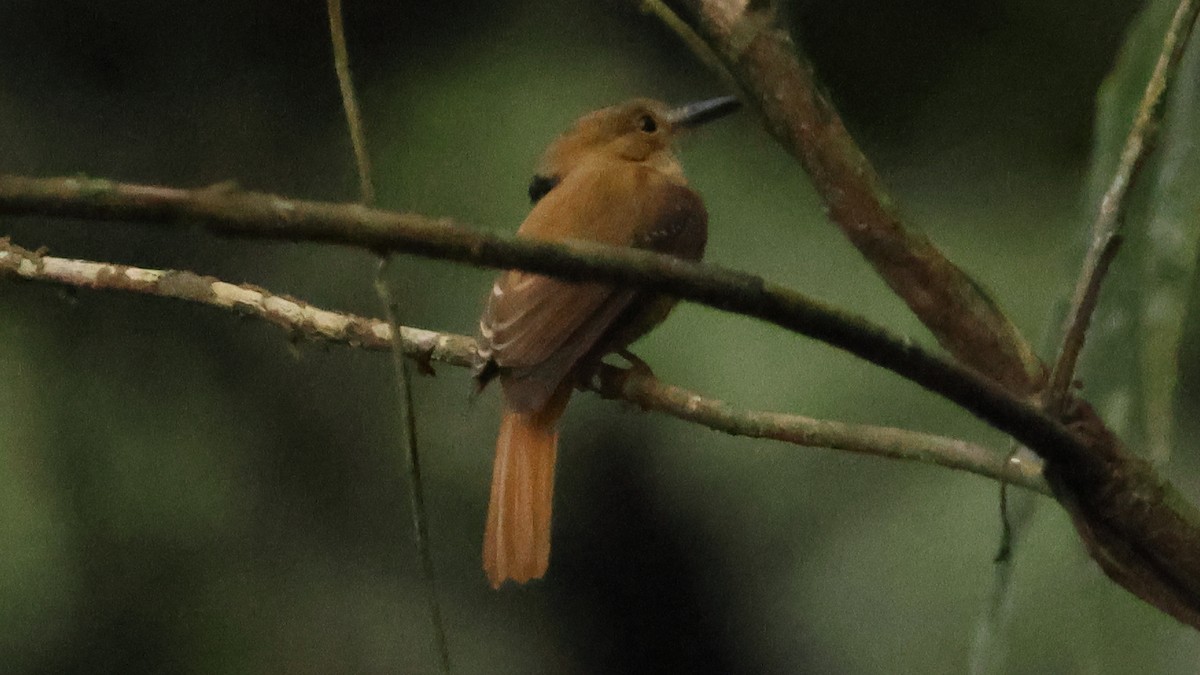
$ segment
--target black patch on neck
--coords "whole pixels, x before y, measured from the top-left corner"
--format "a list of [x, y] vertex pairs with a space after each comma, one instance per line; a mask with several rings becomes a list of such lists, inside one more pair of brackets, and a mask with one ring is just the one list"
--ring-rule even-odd
[[532, 179], [528, 188], [528, 192], [531, 203], [535, 204], [559, 183], [559, 178], [536, 175]]

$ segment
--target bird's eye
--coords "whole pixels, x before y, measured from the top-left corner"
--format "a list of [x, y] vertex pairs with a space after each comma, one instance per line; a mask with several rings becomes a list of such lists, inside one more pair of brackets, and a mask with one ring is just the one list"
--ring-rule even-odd
[[642, 132], [649, 133], [653, 133], [657, 131], [657, 124], [653, 117], [649, 115], [643, 115], [639, 120], [639, 127]]
[[559, 178], [555, 176], [551, 176], [535, 175], [532, 179], [528, 189], [528, 193], [531, 203], [537, 203], [558, 184]]

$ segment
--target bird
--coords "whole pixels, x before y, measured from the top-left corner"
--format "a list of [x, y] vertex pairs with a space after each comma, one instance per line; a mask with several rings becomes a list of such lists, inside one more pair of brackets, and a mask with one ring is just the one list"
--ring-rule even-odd
[[[636, 367], [648, 367], [625, 348], [665, 319], [677, 300], [653, 292], [588, 281], [571, 282], [517, 270], [499, 273], [482, 312], [473, 378], [477, 393], [498, 377], [503, 399], [483, 545], [483, 568], [493, 589], [510, 580], [521, 583], [544, 576], [548, 567], [555, 463], [558, 437], [557, 424], [575, 388], [594, 373], [602, 357], [616, 352]], [[735, 111], [741, 104], [728, 95], [673, 108], [653, 99], [636, 99], [587, 113], [548, 146], [528, 187], [532, 206], [516, 237], [555, 242], [582, 240], [613, 246], [643, 249], [698, 262], [707, 244], [707, 212], [700, 195], [689, 186], [671, 144], [682, 132]]]

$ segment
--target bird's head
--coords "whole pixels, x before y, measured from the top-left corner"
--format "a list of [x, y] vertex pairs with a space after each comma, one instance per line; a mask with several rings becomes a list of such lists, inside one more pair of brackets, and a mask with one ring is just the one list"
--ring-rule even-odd
[[530, 197], [535, 202], [566, 175], [579, 166], [598, 159], [644, 163], [670, 173], [681, 171], [672, 151], [672, 141], [682, 132], [730, 113], [741, 106], [735, 97], [719, 97], [672, 108], [661, 102], [649, 99], [637, 99], [597, 110], [580, 118], [573, 127], [556, 139], [544, 153], [530, 189]]

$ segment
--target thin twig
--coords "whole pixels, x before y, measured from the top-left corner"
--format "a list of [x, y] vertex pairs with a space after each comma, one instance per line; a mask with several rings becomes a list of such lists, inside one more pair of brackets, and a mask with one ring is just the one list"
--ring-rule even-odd
[[1004, 666], [1010, 647], [1013, 620], [1014, 594], [1018, 587], [1014, 582], [1015, 560], [1012, 555], [1015, 548], [1029, 530], [1037, 505], [1034, 501], [1026, 499], [1024, 494], [1016, 494], [1006, 490], [1006, 505], [1003, 526], [1005, 534], [1002, 546], [994, 561], [992, 587], [977, 619], [968, 662], [968, 673], [974, 674], [1005, 672]]
[[348, 51], [345, 40], [341, 4], [341, 0], [327, 0], [331, 39], [333, 48], [335, 69], [342, 101], [355, 155], [360, 186], [360, 192], [363, 203], [369, 206], [375, 204], [375, 193], [369, 156], [362, 119], [354, 89], [349, 63]]
[[[0, 238], [0, 276], [94, 290], [129, 292], [203, 304], [265, 321], [283, 328], [292, 339], [342, 345], [375, 351], [392, 350], [394, 334], [401, 336], [395, 343], [404, 354], [422, 364], [438, 363], [471, 368], [477, 343], [470, 337], [401, 326], [397, 334], [385, 321], [317, 308], [304, 302], [251, 285], [237, 285], [186, 271], [160, 270], [55, 257], [29, 251]], [[775, 440], [806, 447], [824, 447], [900, 460], [917, 461], [969, 472], [994, 480], [1003, 480], [1046, 495], [1048, 491], [1037, 462], [1009, 463], [997, 452], [956, 439], [893, 428], [835, 422], [782, 413], [739, 410], [729, 404], [643, 375], [606, 365], [599, 370], [595, 390], [604, 397], [630, 401], [645, 410], [659, 412], [731, 435]]]
[[[439, 601], [438, 586], [429, 537], [428, 515], [425, 503], [411, 375], [399, 341], [393, 343], [391, 351], [403, 439], [402, 447], [407, 466], [413, 534], [421, 562], [424, 588], [441, 671], [447, 674], [451, 672], [449, 645]], [[369, 207], [374, 206], [375, 194], [363, 123], [352, 79], [344, 31], [341, 0], [327, 0], [331, 38], [334, 54], [335, 67], [345, 115], [356, 158], [362, 205]], [[374, 279], [374, 285], [393, 336], [400, 334], [399, 311], [384, 277], [391, 254], [382, 254]]]
[[1084, 260], [1064, 325], [1063, 336], [1053, 368], [1045, 398], [1047, 408], [1054, 413], [1061, 414], [1074, 376], [1078, 359], [1084, 345], [1089, 324], [1097, 305], [1101, 287], [1121, 244], [1127, 198], [1155, 144], [1165, 110], [1166, 95], [1174, 81], [1183, 52], [1200, 13], [1200, 0], [1181, 0], [1164, 35], [1162, 48], [1141, 100], [1113, 177], [1101, 201], [1092, 229], [1092, 239]]
[[729, 91], [744, 92], [742, 85], [721, 61], [719, 55], [688, 25], [661, 0], [641, 0], [641, 11], [654, 15], [679, 37], [693, 54], [698, 59], [714, 72]]
[[[418, 549], [425, 584], [428, 608], [435, 636], [441, 670], [446, 674], [451, 671], [448, 641], [439, 601], [437, 577], [431, 550], [428, 524], [429, 520], [424, 494], [410, 370], [403, 346], [399, 341], [393, 341], [390, 349], [395, 375], [394, 379], [397, 391], [408, 474], [410, 479], [410, 502], [413, 532]], [[376, 273], [374, 282], [377, 294], [384, 307], [387, 323], [391, 335], [399, 335], [403, 333], [398, 321], [398, 309], [386, 281], [385, 274], [389, 259], [385, 257], [381, 260]]]

